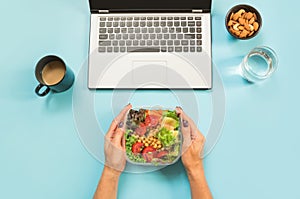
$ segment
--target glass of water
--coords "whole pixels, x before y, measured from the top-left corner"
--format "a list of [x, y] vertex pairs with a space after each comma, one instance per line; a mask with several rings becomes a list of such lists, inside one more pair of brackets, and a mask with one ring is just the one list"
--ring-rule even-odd
[[240, 66], [241, 74], [244, 78], [250, 82], [254, 83], [262, 81], [270, 77], [277, 68], [278, 66], [278, 58], [274, 50], [269, 47], [265, 46], [260, 46], [262, 47], [256, 47], [249, 52], [244, 58]]

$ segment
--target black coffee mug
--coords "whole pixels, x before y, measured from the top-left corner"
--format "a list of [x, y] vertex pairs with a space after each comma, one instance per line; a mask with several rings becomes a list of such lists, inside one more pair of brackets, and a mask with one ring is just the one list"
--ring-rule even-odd
[[43, 57], [37, 64], [35, 70], [35, 75], [40, 84], [36, 87], [35, 91], [38, 96], [42, 97], [47, 95], [50, 91], [57, 92], [62, 92], [67, 90], [73, 85], [74, 81], [74, 74], [72, 70], [68, 67], [66, 65], [62, 59], [54, 55], [48, 55], [50, 56]]

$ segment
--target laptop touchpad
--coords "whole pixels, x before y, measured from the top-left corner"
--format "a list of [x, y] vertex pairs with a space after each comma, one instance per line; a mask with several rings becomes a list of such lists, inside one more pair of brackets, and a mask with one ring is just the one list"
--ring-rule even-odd
[[162, 61], [158, 61], [148, 60], [150, 61], [145, 60], [145, 61], [140, 60], [138, 61], [133, 61], [132, 64], [132, 75], [134, 84], [139, 84], [139, 86], [150, 84], [166, 84], [167, 80], [167, 61], [163, 60]]

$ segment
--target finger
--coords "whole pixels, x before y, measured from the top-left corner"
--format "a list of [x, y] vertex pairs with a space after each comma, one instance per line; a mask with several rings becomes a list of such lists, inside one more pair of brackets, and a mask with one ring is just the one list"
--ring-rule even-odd
[[191, 136], [192, 140], [193, 140], [200, 135], [202, 135], [202, 133], [201, 133], [196, 125], [192, 119], [179, 107], [177, 108], [179, 113], [181, 114], [183, 118], [185, 118], [184, 120], [188, 121], [189, 125], [190, 123], [191, 129]]
[[121, 121], [124, 120], [125, 117], [127, 112], [133, 107], [131, 106], [133, 105], [129, 104], [128, 105], [124, 107], [121, 111], [117, 117], [116, 115], [116, 117], [111, 124], [107, 134], [107, 137], [110, 137], [108, 138], [112, 137], [114, 132], [118, 126]]
[[124, 136], [124, 132], [125, 132], [123, 128], [117, 128], [115, 132], [115, 134], [112, 140], [112, 143], [116, 146], [120, 148], [122, 148], [122, 137]]
[[189, 123], [189, 122], [186, 117], [185, 117], [183, 113], [182, 115], [183, 111], [180, 108], [176, 108], [176, 112], [179, 114], [181, 121], [181, 130], [183, 138], [183, 143], [182, 150], [183, 152], [190, 146], [191, 142], [191, 129]]

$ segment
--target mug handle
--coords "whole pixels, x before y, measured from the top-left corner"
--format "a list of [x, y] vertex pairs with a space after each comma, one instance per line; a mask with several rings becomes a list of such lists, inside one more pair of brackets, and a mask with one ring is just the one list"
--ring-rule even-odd
[[[36, 94], [41, 97], [45, 96], [50, 92], [50, 88], [49, 87], [45, 85], [40, 84], [36, 87], [35, 92]], [[40, 94], [40, 90], [44, 87], [47, 87], [45, 91], [41, 93]]]

